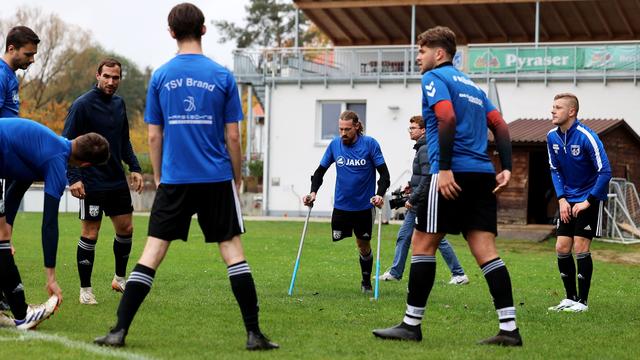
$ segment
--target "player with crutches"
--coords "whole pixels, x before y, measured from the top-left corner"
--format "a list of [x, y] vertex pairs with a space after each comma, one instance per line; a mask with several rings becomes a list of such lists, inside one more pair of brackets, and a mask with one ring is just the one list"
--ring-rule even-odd
[[[364, 134], [363, 124], [359, 121], [358, 114], [348, 110], [341, 113], [338, 123], [339, 136], [335, 137], [328, 146], [322, 159], [311, 180], [311, 193], [302, 198], [304, 205], [309, 206], [313, 204], [316, 198], [316, 194], [322, 183], [324, 174], [332, 163], [336, 163], [336, 183], [331, 224], [333, 241], [339, 241], [354, 234], [358, 248], [362, 279], [361, 284], [361, 290], [365, 293], [372, 293], [371, 274], [373, 266], [373, 256], [370, 245], [375, 211], [374, 207], [381, 208], [384, 202], [383, 197], [390, 184], [390, 176], [379, 145], [375, 139]], [[376, 170], [380, 176], [376, 187]]]

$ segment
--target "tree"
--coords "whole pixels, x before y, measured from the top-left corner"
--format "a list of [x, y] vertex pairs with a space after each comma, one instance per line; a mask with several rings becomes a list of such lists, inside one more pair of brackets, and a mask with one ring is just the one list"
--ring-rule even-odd
[[[237, 48], [245, 48], [255, 46], [264, 48], [269, 47], [282, 47], [288, 44], [293, 45], [295, 37], [295, 8], [292, 3], [275, 0], [252, 0], [245, 8], [247, 15], [245, 19], [247, 26], [240, 26], [225, 20], [213, 20], [212, 23], [221, 34], [220, 42], [222, 43], [235, 40]], [[301, 33], [305, 33], [309, 26], [309, 22], [304, 15], [300, 12], [299, 21], [299, 26]]]

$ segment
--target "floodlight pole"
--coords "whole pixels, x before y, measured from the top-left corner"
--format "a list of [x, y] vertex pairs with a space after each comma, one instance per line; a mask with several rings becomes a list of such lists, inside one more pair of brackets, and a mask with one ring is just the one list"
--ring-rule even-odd
[[535, 22], [535, 47], [538, 48], [539, 42], [540, 21], [540, 1], [536, 1], [536, 5]]
[[253, 86], [248, 84], [247, 105], [247, 117], [246, 130], [247, 128], [246, 135], [246, 151], [245, 153], [246, 157], [247, 171], [246, 175], [250, 175], [249, 172], [249, 163], [251, 162], [252, 144], [252, 138], [253, 116]]
[[413, 73], [413, 66], [415, 59], [414, 51], [415, 49], [416, 34], [415, 21], [416, 9], [415, 5], [412, 5], [411, 20], [411, 50], [410, 54], [411, 54], [409, 61], [410, 66], [409, 69], [410, 69], [409, 73]]

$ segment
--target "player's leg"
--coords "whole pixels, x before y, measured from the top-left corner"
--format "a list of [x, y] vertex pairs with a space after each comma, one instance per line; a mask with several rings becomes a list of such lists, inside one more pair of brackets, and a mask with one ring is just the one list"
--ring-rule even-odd
[[[10, 237], [10, 233], [4, 232], [0, 241], [0, 292], [4, 294], [6, 298], [8, 306], [16, 319], [25, 319], [28, 306], [25, 299], [24, 289], [22, 284], [20, 275], [11, 250]], [[0, 210], [0, 229], [7, 228], [6, 218], [4, 212]]]
[[199, 185], [197, 193], [198, 197], [198, 221], [207, 242], [218, 242], [220, 254], [227, 267], [227, 271], [232, 290], [240, 309], [247, 334], [247, 340], [246, 349], [251, 350], [267, 350], [280, 347], [262, 334], [259, 325], [259, 312], [257, 292], [249, 264], [245, 258], [240, 236], [245, 230], [235, 187], [231, 181], [225, 182]]
[[452, 276], [448, 284], [459, 285], [468, 284], [469, 280], [460, 264], [455, 252], [453, 248], [447, 239], [443, 238], [438, 245], [438, 249], [450, 270]]
[[119, 292], [123, 292], [125, 288], [125, 283], [126, 269], [132, 246], [133, 228], [133, 219], [132, 215], [133, 209], [131, 196], [128, 188], [114, 190], [109, 192], [109, 198], [105, 202], [104, 210], [106, 215], [110, 217], [115, 231], [113, 243], [113, 249], [115, 264], [115, 273], [112, 282], [112, 289]]
[[569, 228], [573, 229], [573, 223], [571, 226], [565, 225], [560, 225], [557, 229], [556, 251], [557, 257], [558, 270], [565, 290], [566, 296], [558, 305], [550, 307], [549, 310], [560, 311], [573, 305], [577, 300], [576, 277], [576, 265], [572, 254], [573, 242], [573, 231], [567, 232]]
[[89, 305], [98, 304], [92, 290], [91, 279], [95, 256], [95, 249], [100, 230], [103, 210], [102, 205], [103, 198], [102, 193], [97, 192], [95, 193], [87, 193], [85, 198], [79, 200], [79, 218], [81, 221], [81, 235], [77, 245], [76, 257], [77, 261], [77, 266], [80, 282], [80, 288], [79, 303]]
[[416, 215], [414, 210], [410, 210], [405, 213], [404, 221], [398, 232], [393, 263], [390, 269], [382, 275], [381, 280], [400, 280], [404, 273], [406, 262], [406, 260], [411, 243], [411, 239], [415, 222]]
[[361, 291], [364, 293], [371, 293], [373, 289], [371, 281], [371, 277], [373, 266], [373, 255], [370, 243], [372, 237], [373, 225], [375, 217], [375, 209], [373, 208], [367, 210], [350, 212], [350, 216], [349, 216], [351, 223], [350, 227], [353, 227], [359, 254], [359, 262], [361, 270]]
[[117, 215], [111, 216], [111, 220], [113, 224], [115, 232], [115, 235], [113, 243], [113, 250], [115, 262], [115, 273], [112, 282], [112, 289], [119, 292], [124, 292], [126, 271], [127, 265], [131, 251], [132, 246], [133, 228], [133, 220], [132, 213]]

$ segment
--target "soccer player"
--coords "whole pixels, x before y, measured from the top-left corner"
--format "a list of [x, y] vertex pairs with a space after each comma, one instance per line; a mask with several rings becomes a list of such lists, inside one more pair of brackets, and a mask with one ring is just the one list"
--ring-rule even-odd
[[[418, 36], [419, 52], [417, 58], [422, 74], [422, 107], [427, 129], [428, 152], [431, 165], [431, 174], [425, 180], [426, 195], [420, 204], [412, 244], [413, 248], [409, 279], [406, 312], [402, 323], [394, 327], [374, 330], [373, 334], [379, 338], [420, 341], [422, 337], [421, 326], [429, 293], [433, 286], [436, 268], [435, 253], [437, 246], [446, 233], [462, 233], [486, 279], [498, 317], [500, 330], [496, 336], [480, 341], [481, 344], [496, 344], [508, 346], [522, 346], [522, 340], [516, 325], [516, 312], [513, 303], [511, 283], [509, 274], [495, 247], [495, 237], [497, 230], [496, 192], [506, 186], [510, 178], [511, 160], [511, 146], [507, 125], [481, 89], [465, 74], [456, 69], [451, 62], [456, 52], [456, 36], [449, 28], [437, 26], [426, 31]], [[487, 128], [491, 129], [495, 136], [501, 162], [502, 170], [497, 176], [487, 153]]]
[[[19, 98], [19, 82], [15, 72], [19, 69], [26, 70], [34, 61], [35, 55], [37, 52], [37, 46], [40, 40], [33, 30], [24, 26], [16, 26], [9, 30], [5, 43], [5, 52], [0, 60], [0, 118], [5, 117], [18, 117], [20, 101]], [[9, 310], [9, 305], [0, 292], [0, 310]], [[2, 182], [0, 179], [0, 204], [4, 196]], [[12, 243], [10, 251], [15, 252]], [[9, 180], [5, 185], [8, 185], [13, 181]]]
[[205, 34], [204, 16], [200, 9], [188, 2], [174, 6], [168, 16], [170, 35], [177, 40], [178, 55], [155, 71], [148, 86], [145, 120], [149, 125], [150, 154], [157, 190], [150, 218], [147, 242], [142, 255], [130, 274], [117, 313], [117, 323], [106, 336], [96, 338], [94, 343], [111, 346], [124, 346], [128, 330], [138, 309], [151, 289], [156, 271], [165, 256], [172, 241], [178, 239], [187, 240], [192, 215], [196, 213], [206, 242], [216, 242], [227, 267], [232, 289], [240, 308], [248, 336], [246, 346], [247, 350], [267, 350], [279, 347], [260, 332], [258, 318], [258, 300], [251, 270], [244, 256], [240, 235], [244, 230], [237, 192], [241, 182], [241, 154], [239, 128], [238, 124], [243, 116], [237, 86], [232, 73], [202, 54], [201, 36]]
[[[597, 134], [578, 120], [579, 102], [575, 95], [568, 93], [562, 93], [555, 96], [552, 111], [552, 124], [558, 126], [547, 133], [548, 154], [552, 180], [559, 203], [560, 218], [557, 224], [557, 238], [556, 247], [559, 271], [567, 296], [557, 305], [548, 310], [571, 312], [583, 312], [588, 310], [588, 298], [593, 268], [590, 246], [593, 237], [601, 236], [603, 201], [607, 198], [608, 186], [611, 176], [611, 170], [605, 150]], [[576, 252], [578, 292], [576, 290], [576, 267], [572, 254], [572, 247]]]
[[20, 329], [32, 328], [52, 314], [56, 307], [62, 300], [62, 292], [57, 282], [55, 269], [58, 240], [58, 215], [59, 201], [67, 184], [66, 173], [68, 165], [82, 167], [101, 164], [107, 161], [109, 154], [109, 143], [101, 136], [94, 133], [85, 134], [71, 141], [57, 135], [53, 131], [34, 121], [20, 118], [0, 118], [0, 176], [15, 179], [18, 183], [30, 185], [32, 181], [44, 181], [44, 203], [42, 227], [42, 242], [47, 283], [46, 287], [50, 297], [48, 301], [38, 306], [27, 305], [21, 278], [10, 247], [11, 230], [21, 199], [29, 186], [21, 187], [13, 192], [8, 192], [4, 207], [0, 213], [0, 288], [8, 300], [16, 327]]
[[[383, 197], [390, 184], [390, 176], [378, 142], [374, 138], [364, 135], [364, 129], [356, 112], [346, 110], [340, 114], [338, 124], [339, 135], [330, 142], [318, 167], [312, 177], [310, 194], [303, 197], [303, 203], [308, 206], [312, 205], [316, 198], [316, 194], [322, 184], [324, 175], [332, 163], [336, 162], [336, 182], [333, 212], [331, 222], [333, 241], [338, 241], [351, 236], [355, 232], [357, 246], [359, 250], [359, 259], [362, 277], [361, 288], [363, 292], [368, 293], [372, 292], [371, 277], [373, 258], [370, 243], [375, 212], [373, 206], [380, 208], [383, 204]], [[380, 175], [377, 192], [375, 192], [376, 169]]]
[[105, 137], [110, 142], [111, 154], [109, 161], [104, 165], [82, 169], [70, 168], [67, 173], [71, 194], [80, 199], [81, 236], [77, 246], [77, 265], [80, 281], [80, 291], [79, 300], [81, 304], [97, 304], [91, 285], [91, 276], [94, 262], [95, 250], [102, 219], [102, 213], [110, 217], [115, 231], [113, 250], [115, 261], [115, 274], [111, 283], [112, 290], [124, 293], [126, 268], [132, 245], [133, 228], [132, 219], [132, 200], [122, 164], [123, 160], [129, 167], [131, 182], [134, 190], [140, 193], [143, 187], [143, 181], [139, 164], [132, 147], [129, 135], [129, 124], [123, 99], [115, 94], [121, 81], [122, 66], [117, 60], [109, 58], [99, 62], [96, 74], [97, 84], [90, 90], [75, 100], [69, 110], [62, 135], [71, 139], [88, 132], [95, 132]]
[[[421, 179], [429, 174], [429, 162], [426, 148], [425, 125], [424, 120], [421, 115], [410, 117], [408, 130], [411, 140], [415, 141], [414, 148], [416, 152], [414, 157], [410, 182], [403, 192], [411, 197], [405, 203], [406, 212], [404, 220], [398, 232], [393, 263], [390, 269], [380, 276], [380, 279], [386, 281], [400, 281], [404, 272], [407, 255], [410, 247], [416, 215], [416, 210], [412, 204], [418, 203], [418, 196], [422, 193], [421, 186]], [[438, 247], [452, 274], [449, 284], [456, 285], [468, 284], [469, 280], [458, 260], [454, 250], [450, 243], [444, 237], [439, 243]]]

